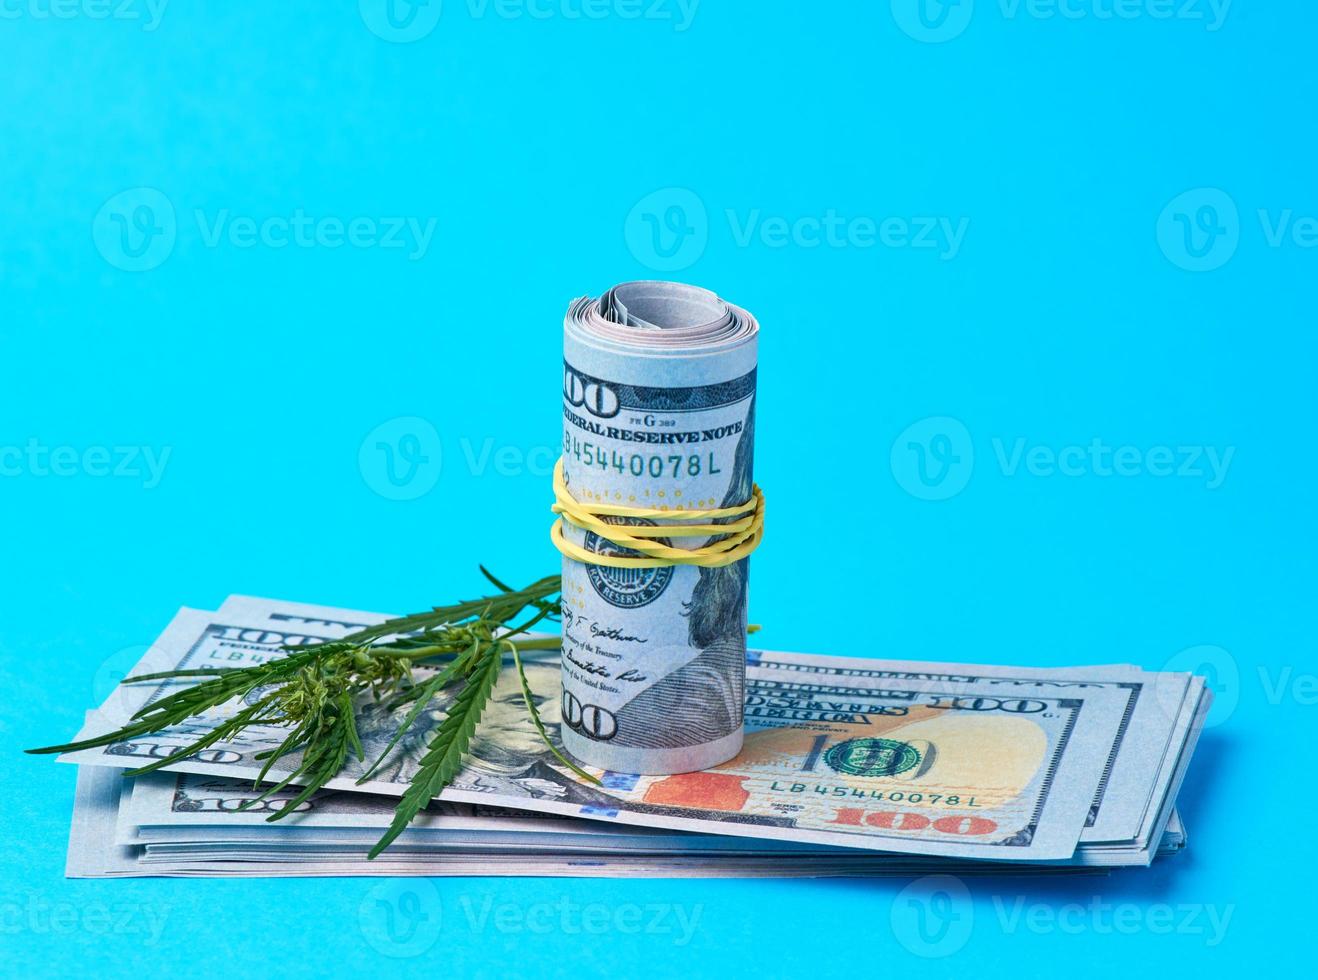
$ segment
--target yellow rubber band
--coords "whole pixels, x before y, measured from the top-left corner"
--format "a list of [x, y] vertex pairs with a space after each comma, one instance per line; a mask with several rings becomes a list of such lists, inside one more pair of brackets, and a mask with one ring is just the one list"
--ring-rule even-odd
[[[704, 567], [723, 567], [747, 557], [762, 541], [765, 503], [761, 489], [755, 484], [750, 501], [737, 506], [711, 509], [639, 508], [608, 504], [583, 504], [572, 497], [565, 482], [563, 462], [561, 456], [554, 468], [555, 502], [550, 509], [559, 516], [551, 528], [551, 541], [563, 555], [582, 563], [621, 568], [650, 568], [674, 565], [692, 565]], [[582, 530], [593, 533], [615, 545], [638, 553], [632, 556], [612, 555], [590, 551], [567, 540], [564, 534], [564, 521]], [[718, 540], [694, 549], [678, 548], [650, 539], [719, 536]], [[679, 522], [657, 526], [609, 523], [605, 517], [656, 519]], [[734, 517], [739, 519], [720, 524], [713, 521]]]

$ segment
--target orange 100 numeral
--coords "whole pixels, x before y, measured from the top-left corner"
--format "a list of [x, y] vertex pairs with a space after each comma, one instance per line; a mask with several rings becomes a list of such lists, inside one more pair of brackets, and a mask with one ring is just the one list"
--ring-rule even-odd
[[897, 811], [867, 811], [857, 808], [838, 808], [833, 823], [849, 826], [861, 826], [866, 825], [877, 828], [900, 831], [920, 831], [930, 827], [942, 833], [959, 836], [976, 836], [995, 832], [998, 827], [995, 821], [980, 816], [960, 816], [950, 815], [931, 820], [920, 813]]

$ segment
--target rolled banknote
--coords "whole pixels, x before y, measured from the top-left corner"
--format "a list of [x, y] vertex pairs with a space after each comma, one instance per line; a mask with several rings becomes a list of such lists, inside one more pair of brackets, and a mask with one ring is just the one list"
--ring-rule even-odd
[[[575, 501], [673, 511], [673, 520], [611, 516], [609, 524], [681, 524], [683, 511], [736, 507], [751, 499], [758, 324], [750, 314], [702, 288], [674, 283], [642, 281], [618, 285], [596, 300], [581, 297], [572, 304], [565, 318], [562, 467], [567, 490]], [[565, 748], [585, 764], [631, 774], [670, 774], [707, 769], [734, 757], [742, 746], [747, 608], [748, 558], [720, 567], [615, 568], [563, 557], [562, 710]], [[567, 522], [563, 536], [588, 552], [617, 555], [637, 554]], [[709, 543], [710, 538], [672, 537], [660, 543], [691, 550]]]

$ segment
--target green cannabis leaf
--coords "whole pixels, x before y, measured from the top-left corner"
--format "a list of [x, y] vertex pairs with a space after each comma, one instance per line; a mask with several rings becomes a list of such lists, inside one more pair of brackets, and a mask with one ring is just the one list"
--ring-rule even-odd
[[[126, 774], [132, 777], [168, 766], [216, 743], [231, 740], [253, 725], [286, 726], [289, 734], [279, 746], [260, 754], [264, 766], [256, 781], [258, 788], [277, 761], [301, 750], [299, 767], [244, 806], [250, 807], [291, 785], [302, 787], [299, 793], [267, 819], [278, 821], [337, 776], [352, 757], [365, 761], [357, 726], [357, 702], [367, 696], [393, 712], [410, 705], [387, 746], [358, 782], [366, 782], [380, 767], [441, 691], [462, 684], [431, 739], [388, 830], [369, 854], [372, 859], [379, 855], [457, 774], [500, 673], [505, 652], [511, 653], [532, 723], [555, 756], [584, 780], [599, 782], [568, 760], [552, 743], [536, 709], [520, 656], [526, 651], [558, 648], [559, 639], [524, 636], [537, 622], [558, 617], [561, 576], [547, 576], [522, 589], [512, 589], [481, 566], [481, 572], [498, 591], [494, 594], [387, 621], [338, 640], [293, 648], [282, 658], [243, 668], [174, 671], [126, 678], [124, 684], [158, 680], [202, 678], [199, 682], [142, 708], [121, 729], [79, 742], [28, 750], [37, 754], [74, 751], [142, 737], [176, 725], [236, 699], [256, 700], [182, 749]], [[440, 668], [418, 682], [414, 669]]]
[[502, 658], [496, 646], [495, 651], [485, 655], [477, 670], [472, 674], [432, 738], [411, 783], [398, 804], [390, 827], [369, 853], [368, 860], [378, 856], [408, 825], [415, 816], [449, 783], [460, 768], [462, 759], [499, 674]]

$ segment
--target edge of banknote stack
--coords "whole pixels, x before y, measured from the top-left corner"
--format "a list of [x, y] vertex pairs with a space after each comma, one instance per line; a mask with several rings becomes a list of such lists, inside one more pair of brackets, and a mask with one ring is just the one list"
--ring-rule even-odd
[[[279, 793], [252, 806], [258, 753], [278, 741], [279, 730], [246, 732], [239, 743], [218, 743], [168, 769], [130, 780], [120, 775], [195, 739], [209, 721], [60, 757], [80, 765], [66, 872], [72, 877], [186, 876], [522, 875], [656, 877], [754, 877], [1096, 873], [1118, 866], [1143, 866], [1185, 847], [1187, 835], [1174, 806], [1213, 695], [1202, 678], [1121, 664], [1067, 669], [929, 663], [751, 650], [747, 655], [745, 747], [734, 760], [710, 770], [673, 776], [637, 776], [592, 769], [602, 786], [578, 780], [552, 756], [528, 720], [517, 684], [500, 683], [462, 773], [378, 860], [365, 857], [388, 822], [426, 740], [424, 725], [363, 785], [353, 769], [275, 824], [266, 819], [295, 793]], [[294, 646], [336, 638], [391, 618], [387, 615], [232, 595], [215, 613], [184, 608], [139, 663], [136, 674], [222, 663], [241, 667]], [[88, 715], [82, 736], [110, 730], [159, 691], [128, 684]], [[525, 662], [551, 736], [559, 737], [557, 653]], [[368, 748], [386, 743], [394, 726], [363, 707], [362, 737]]]

